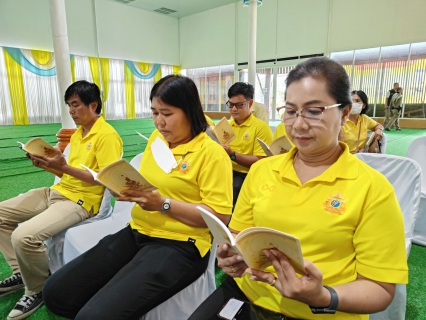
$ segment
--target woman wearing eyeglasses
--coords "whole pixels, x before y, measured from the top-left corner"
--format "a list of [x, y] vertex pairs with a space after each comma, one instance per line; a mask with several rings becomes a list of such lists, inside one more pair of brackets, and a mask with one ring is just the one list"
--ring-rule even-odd
[[193, 314], [189, 319], [218, 319], [217, 312], [231, 297], [245, 301], [240, 318], [247, 319], [292, 319], [369, 319], [368, 314], [385, 309], [392, 301], [396, 283], [407, 283], [408, 277], [402, 214], [392, 187], [385, 177], [350, 154], [347, 144], [338, 142], [340, 128], [350, 114], [351, 104], [348, 75], [340, 64], [327, 58], [314, 58], [300, 64], [290, 72], [287, 79], [286, 102], [284, 121], [287, 133], [295, 145], [287, 154], [267, 158], [252, 166], [244, 184], [229, 226], [231, 232], [236, 234], [249, 227], [269, 227], [292, 235], [299, 238], [304, 259], [305, 273], [297, 274], [284, 254], [275, 249], [263, 250], [273, 265], [263, 270], [248, 269], [241, 257], [230, 253], [226, 244], [220, 244], [217, 255], [218, 264], [228, 276], [222, 284]]
[[[123, 190], [117, 200], [134, 202], [129, 225], [116, 233], [103, 238], [96, 246], [64, 266], [49, 278], [43, 290], [43, 298], [48, 309], [60, 316], [73, 319], [137, 319], [192, 283], [204, 273], [208, 263], [212, 238], [196, 207], [202, 206], [225, 223], [229, 222], [232, 206], [232, 167], [230, 159], [221, 146], [208, 137], [205, 131], [207, 126], [196, 86], [192, 80], [184, 76], [170, 75], [163, 78], [153, 86], [150, 97], [154, 123], [157, 129], [152, 133], [144, 153], [139, 171], [151, 184], [157, 187], [157, 191]], [[163, 146], [165, 150], [158, 154], [154, 145]], [[167, 158], [173, 160], [165, 164]]]
[[348, 119], [342, 128], [342, 139], [349, 147], [349, 151], [354, 154], [364, 150], [364, 147], [367, 141], [367, 134], [370, 129], [376, 140], [382, 140], [384, 127], [366, 115], [369, 109], [368, 98], [364, 91], [359, 90], [351, 92], [352, 98], [352, 108]]

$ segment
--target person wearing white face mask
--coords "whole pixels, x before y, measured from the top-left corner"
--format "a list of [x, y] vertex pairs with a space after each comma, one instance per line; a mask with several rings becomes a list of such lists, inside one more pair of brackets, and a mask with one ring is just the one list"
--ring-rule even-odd
[[367, 134], [368, 130], [372, 130], [376, 140], [380, 141], [383, 137], [383, 126], [366, 115], [369, 109], [368, 98], [364, 91], [359, 90], [351, 91], [352, 97], [352, 108], [348, 120], [342, 128], [342, 139], [349, 147], [350, 152], [354, 154], [362, 150], [367, 140]]

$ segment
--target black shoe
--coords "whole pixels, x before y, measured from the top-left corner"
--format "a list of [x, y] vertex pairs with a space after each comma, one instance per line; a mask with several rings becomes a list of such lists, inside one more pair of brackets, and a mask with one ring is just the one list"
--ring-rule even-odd
[[0, 297], [2, 297], [14, 292], [15, 292], [25, 287], [21, 276], [21, 273], [16, 273], [0, 282]]
[[399, 128], [397, 128], [396, 131], [403, 131]]
[[388, 131], [392, 131], [388, 128], [383, 129], [385, 130]]
[[24, 319], [28, 317], [32, 314], [39, 308], [43, 305], [42, 291], [40, 293], [33, 295], [24, 295], [16, 304], [14, 308], [8, 315], [7, 320], [15, 320]]

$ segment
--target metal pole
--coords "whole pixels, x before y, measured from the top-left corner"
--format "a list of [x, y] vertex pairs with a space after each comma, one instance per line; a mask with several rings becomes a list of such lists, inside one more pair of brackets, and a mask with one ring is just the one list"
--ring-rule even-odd
[[257, 0], [251, 0], [249, 4], [250, 11], [249, 22], [249, 48], [248, 71], [248, 82], [254, 86], [256, 77], [256, 46], [257, 24]]
[[[68, 37], [66, 19], [65, 5], [64, 0], [50, 0], [49, 2], [51, 23], [52, 27], [52, 36], [53, 40], [57, 78], [61, 100], [67, 88], [72, 83]], [[76, 128], [75, 124], [68, 112], [68, 108], [65, 103], [61, 103], [61, 110], [62, 128], [71, 129]]]

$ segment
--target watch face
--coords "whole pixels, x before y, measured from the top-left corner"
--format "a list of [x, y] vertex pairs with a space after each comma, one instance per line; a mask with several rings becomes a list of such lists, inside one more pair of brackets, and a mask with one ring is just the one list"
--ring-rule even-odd
[[162, 208], [164, 209], [162, 210], [166, 210], [170, 209], [170, 204], [168, 203], [163, 203]]

